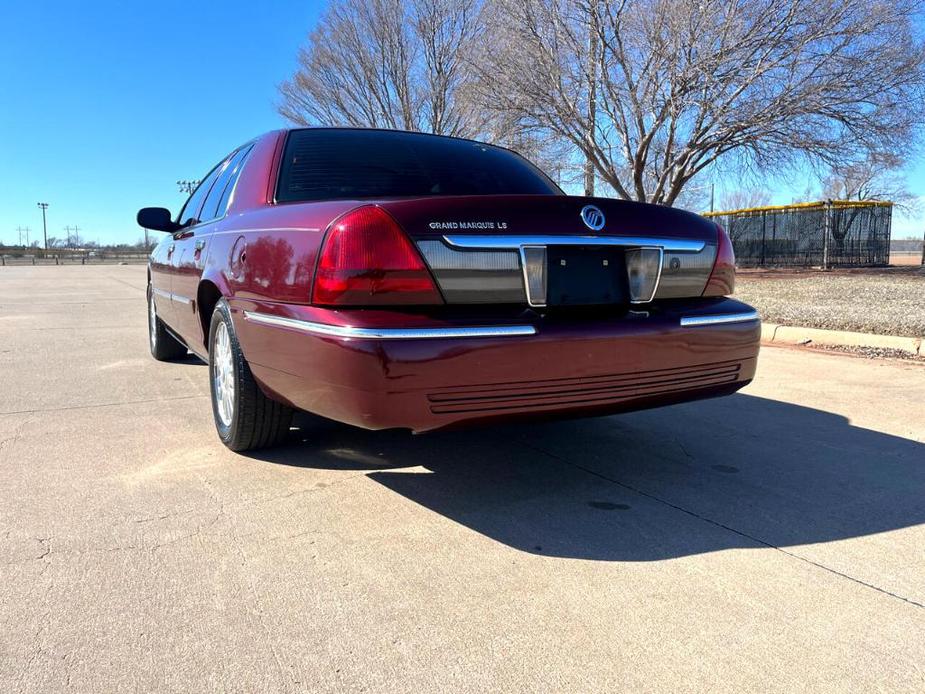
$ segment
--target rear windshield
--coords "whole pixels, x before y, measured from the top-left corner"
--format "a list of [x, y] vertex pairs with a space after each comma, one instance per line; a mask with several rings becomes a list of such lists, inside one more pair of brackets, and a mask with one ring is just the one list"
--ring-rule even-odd
[[306, 129], [292, 131], [288, 138], [276, 198], [281, 202], [337, 199], [507, 194], [560, 194], [560, 190], [533, 165], [511, 151], [472, 141], [397, 131], [338, 129]]

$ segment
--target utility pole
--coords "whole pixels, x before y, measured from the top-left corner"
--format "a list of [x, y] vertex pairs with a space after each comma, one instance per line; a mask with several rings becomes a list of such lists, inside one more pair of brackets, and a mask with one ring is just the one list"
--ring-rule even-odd
[[197, 188], [200, 182], [199, 180], [191, 180], [181, 179], [176, 182], [179, 188], [179, 192], [187, 195], [191, 195], [193, 191]]
[[47, 232], [46, 215], [46, 211], [50, 204], [43, 202], [38, 202], [37, 205], [42, 210], [43, 224], [44, 248], [47, 252], [48, 249]]
[[23, 245], [22, 238], [23, 240], [23, 235], [25, 232], [26, 240], [26, 248], [29, 243], [29, 237], [30, 227], [23, 227], [19, 226], [16, 230], [19, 235], [19, 245], [21, 246]]

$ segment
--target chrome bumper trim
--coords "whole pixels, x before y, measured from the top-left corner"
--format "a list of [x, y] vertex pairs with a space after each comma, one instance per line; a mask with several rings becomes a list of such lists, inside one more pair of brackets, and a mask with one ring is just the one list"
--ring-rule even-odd
[[499, 235], [495, 236], [461, 235], [444, 235], [444, 240], [451, 246], [470, 249], [518, 249], [524, 246], [537, 246], [560, 245], [641, 247], [657, 247], [669, 252], [701, 252], [706, 244], [702, 241], [650, 237], [620, 237], [573, 235]]
[[680, 318], [680, 325], [683, 327], [697, 327], [710, 325], [735, 323], [756, 321], [761, 320], [757, 311], [751, 311], [742, 313], [728, 314], [722, 314], [698, 316], [688, 316]]
[[245, 320], [272, 326], [295, 329], [312, 334], [343, 338], [366, 339], [428, 339], [451, 338], [479, 338], [528, 336], [536, 334], [536, 327], [529, 325], [439, 328], [363, 328], [347, 326], [339, 326], [289, 318], [251, 311], [244, 311]]

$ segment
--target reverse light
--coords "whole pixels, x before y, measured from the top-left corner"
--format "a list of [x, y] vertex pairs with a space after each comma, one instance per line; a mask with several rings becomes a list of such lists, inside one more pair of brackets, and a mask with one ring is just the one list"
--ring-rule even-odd
[[631, 303], [645, 303], [651, 301], [654, 297], [657, 289], [661, 271], [663, 252], [658, 248], [637, 248], [626, 251], [625, 258]]
[[716, 259], [713, 268], [702, 295], [707, 296], [723, 296], [730, 295], [734, 292], [735, 278], [735, 257], [731, 239], [723, 227], [717, 224], [718, 244]]
[[337, 220], [328, 231], [320, 253], [313, 288], [312, 300], [315, 304], [345, 306], [439, 304], [443, 302], [429, 271], [418, 252], [391, 216], [379, 207], [365, 206], [350, 211]]

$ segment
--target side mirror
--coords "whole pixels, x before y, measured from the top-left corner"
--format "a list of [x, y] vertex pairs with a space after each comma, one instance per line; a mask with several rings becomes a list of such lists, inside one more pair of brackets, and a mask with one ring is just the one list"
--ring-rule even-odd
[[181, 225], [173, 221], [171, 217], [171, 213], [165, 208], [153, 207], [143, 208], [137, 213], [136, 218], [138, 225], [144, 228], [171, 233], [180, 229]]

